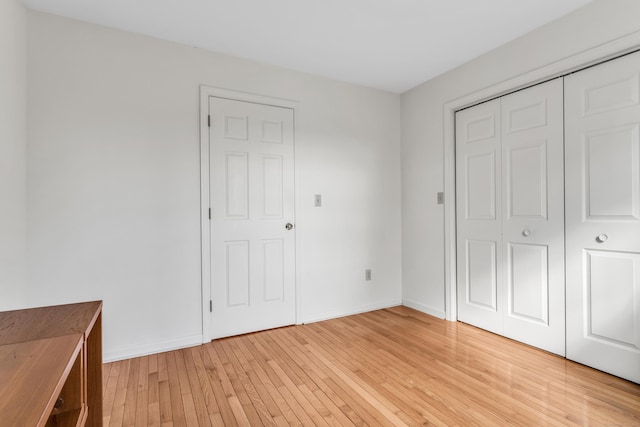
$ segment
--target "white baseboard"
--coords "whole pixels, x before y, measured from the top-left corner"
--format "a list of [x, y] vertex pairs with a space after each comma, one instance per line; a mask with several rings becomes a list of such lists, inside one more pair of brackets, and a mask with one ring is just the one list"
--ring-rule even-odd
[[202, 335], [194, 335], [181, 338], [134, 346], [114, 351], [105, 352], [103, 356], [103, 362], [106, 363], [142, 356], [170, 351], [200, 345], [202, 344]]
[[436, 309], [421, 303], [418, 303], [414, 301], [403, 299], [402, 304], [407, 307], [411, 308], [424, 313], [438, 318], [445, 319], [446, 315], [445, 311], [440, 309]]
[[[185, 348], [201, 345], [203, 341], [202, 335], [193, 335], [176, 339], [156, 342], [121, 349], [104, 353], [103, 359], [105, 363], [113, 362], [126, 359], [160, 353]], [[359, 314], [363, 313], [402, 305], [439, 318], [445, 318], [445, 311], [430, 307], [426, 305], [408, 300], [403, 300], [397, 299], [364, 306], [351, 310], [319, 313], [306, 316], [302, 323], [311, 323], [343, 317]]]
[[402, 300], [390, 300], [392, 301], [383, 302], [361, 307], [357, 308], [357, 309], [339, 312], [329, 312], [314, 314], [306, 316], [302, 323], [312, 323], [327, 320], [343, 317], [359, 314], [363, 313], [402, 305]]

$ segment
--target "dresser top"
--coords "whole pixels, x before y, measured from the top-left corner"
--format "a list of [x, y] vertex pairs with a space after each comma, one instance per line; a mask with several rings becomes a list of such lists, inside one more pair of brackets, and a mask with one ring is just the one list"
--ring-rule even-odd
[[41, 307], [28, 309], [0, 312], [0, 345], [11, 344], [75, 334], [84, 334], [91, 329], [102, 308], [102, 301], [86, 302], [54, 306]]

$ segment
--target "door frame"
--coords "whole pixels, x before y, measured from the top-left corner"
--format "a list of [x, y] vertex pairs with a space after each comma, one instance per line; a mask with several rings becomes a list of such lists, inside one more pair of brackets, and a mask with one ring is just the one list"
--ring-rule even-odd
[[209, 108], [209, 98], [213, 97], [293, 109], [294, 179], [294, 217], [292, 221], [295, 225], [294, 257], [295, 303], [295, 323], [300, 325], [301, 313], [301, 288], [299, 247], [301, 248], [301, 237], [299, 211], [299, 195], [296, 141], [298, 112], [298, 102], [291, 100], [208, 86], [200, 85], [200, 188], [201, 249], [201, 292], [202, 342], [206, 343], [211, 341], [210, 307], [211, 291], [211, 261], [209, 209], [210, 203], [210, 191], [209, 126], [208, 122]]
[[445, 318], [450, 321], [457, 321], [456, 235], [455, 174], [455, 113], [459, 110], [528, 87], [589, 67], [640, 49], [640, 30], [550, 63], [520, 75], [505, 80], [496, 84], [447, 102], [443, 106], [443, 120], [444, 130], [443, 134], [444, 186], [444, 222]]

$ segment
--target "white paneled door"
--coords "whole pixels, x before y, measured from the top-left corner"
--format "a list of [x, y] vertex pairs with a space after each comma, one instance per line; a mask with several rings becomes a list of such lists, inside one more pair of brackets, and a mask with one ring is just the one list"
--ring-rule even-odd
[[564, 240], [562, 80], [556, 79], [456, 113], [458, 311], [460, 320], [561, 355], [565, 353], [564, 274]]
[[210, 202], [211, 206], [210, 235], [211, 270], [211, 338], [217, 338], [288, 325], [295, 323], [295, 244], [294, 213], [294, 130], [292, 109], [221, 98], [210, 96], [209, 101]]
[[457, 236], [458, 320], [501, 334], [503, 330], [504, 297], [502, 251], [502, 182], [500, 168], [502, 156], [500, 128], [500, 100], [493, 100], [456, 113], [456, 176]]
[[502, 203], [502, 234], [505, 296], [504, 335], [560, 355], [565, 355], [565, 329], [564, 210], [563, 117], [562, 79], [557, 79], [505, 96], [501, 98], [502, 130]]
[[566, 160], [567, 335], [567, 357], [574, 360], [636, 382], [640, 382], [640, 54], [637, 53], [567, 76], [565, 84], [566, 114], [565, 118]]

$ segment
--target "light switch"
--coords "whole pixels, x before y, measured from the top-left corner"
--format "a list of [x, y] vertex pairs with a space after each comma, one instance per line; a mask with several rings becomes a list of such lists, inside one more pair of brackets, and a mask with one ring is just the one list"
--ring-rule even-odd
[[443, 204], [444, 202], [444, 193], [442, 192], [438, 192], [437, 195], [437, 204]]
[[314, 197], [314, 203], [315, 207], [321, 207], [322, 202], [321, 200], [321, 196], [320, 194], [316, 194]]

